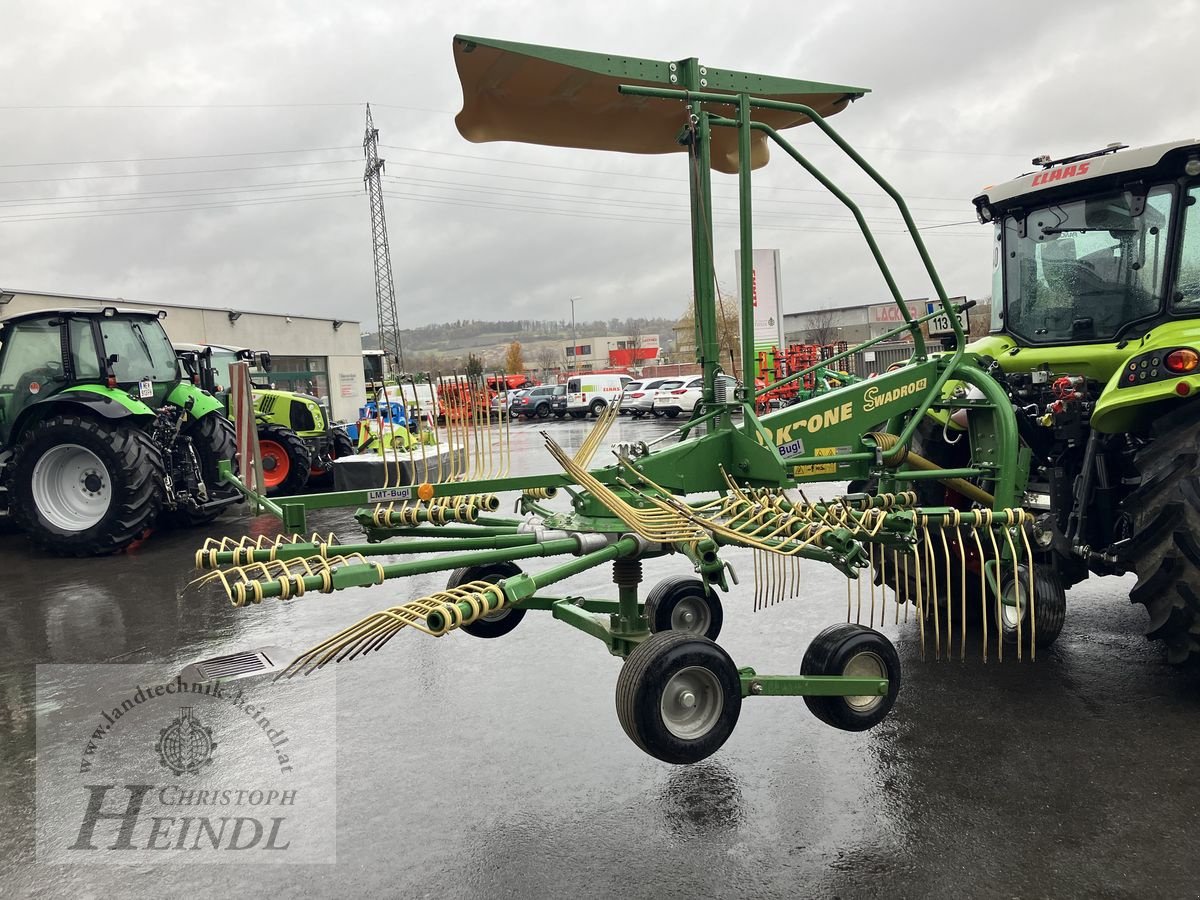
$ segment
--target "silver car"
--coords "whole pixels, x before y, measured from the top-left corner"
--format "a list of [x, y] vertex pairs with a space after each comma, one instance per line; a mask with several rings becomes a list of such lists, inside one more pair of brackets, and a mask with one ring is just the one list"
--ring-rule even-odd
[[621, 409], [622, 414], [629, 414], [636, 418], [641, 418], [651, 411], [652, 404], [655, 392], [659, 387], [674, 379], [666, 378], [656, 378], [637, 382], [632, 382], [624, 388]]

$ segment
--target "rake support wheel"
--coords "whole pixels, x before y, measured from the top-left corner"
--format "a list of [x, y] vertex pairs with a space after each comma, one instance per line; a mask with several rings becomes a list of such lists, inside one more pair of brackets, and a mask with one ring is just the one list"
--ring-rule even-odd
[[731, 735], [740, 714], [742, 700], [739, 674], [732, 660], [722, 648], [707, 639], [673, 631], [652, 634], [628, 655], [618, 677], [616, 689], [616, 706], [619, 721], [629, 738], [646, 753], [667, 763], [688, 764], [700, 761], [715, 753]]
[[660, 581], [650, 592], [645, 602], [645, 615], [652, 633], [675, 631], [715, 641], [720, 633], [723, 622], [723, 611], [720, 599], [716, 593], [707, 590], [703, 581], [685, 576], [675, 576]]
[[[475, 637], [493, 639], [506, 635], [517, 627], [525, 615], [525, 609], [506, 607], [498, 611], [483, 616], [474, 622], [462, 625], [459, 629]], [[453, 588], [474, 581], [485, 581], [491, 583], [496, 583], [504, 579], [521, 573], [521, 569], [512, 562], [498, 562], [455, 569], [447, 581], [447, 588]]]
[[885, 718], [893, 707], [900, 688], [901, 665], [892, 643], [883, 635], [869, 628], [852, 623], [840, 623], [829, 627], [819, 633], [806, 650], [801, 667], [801, 674], [805, 675], [886, 678], [890, 681], [887, 696], [804, 696], [805, 703], [813, 714], [828, 725], [847, 731], [863, 731], [875, 726]]

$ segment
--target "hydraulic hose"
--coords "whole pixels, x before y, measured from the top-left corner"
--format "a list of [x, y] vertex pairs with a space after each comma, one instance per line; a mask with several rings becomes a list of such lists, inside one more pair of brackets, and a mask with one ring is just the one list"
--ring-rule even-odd
[[[961, 478], [952, 477], [938, 480], [942, 484], [961, 495], [991, 508], [995, 503], [995, 497], [981, 488]], [[906, 462], [916, 469], [933, 472], [940, 471], [942, 467], [912, 451], [901, 448], [902, 452], [886, 455], [883, 460], [884, 465], [895, 467]], [[882, 452], [897, 448], [898, 442], [897, 436], [884, 432], [873, 432], [868, 435]]]

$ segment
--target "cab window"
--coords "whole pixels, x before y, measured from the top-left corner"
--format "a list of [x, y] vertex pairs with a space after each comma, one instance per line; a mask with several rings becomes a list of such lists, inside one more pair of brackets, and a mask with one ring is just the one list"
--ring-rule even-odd
[[1185, 201], [1186, 206], [1181, 246], [1181, 254], [1176, 289], [1172, 299], [1172, 309], [1184, 314], [1195, 315], [1200, 312], [1200, 186], [1194, 186], [1188, 190]]
[[1004, 242], [1005, 324], [1008, 331], [1031, 343], [1046, 343], [1112, 340], [1127, 324], [1156, 314], [1163, 308], [1166, 261], [1174, 188], [1164, 185], [1149, 190], [1142, 210], [1138, 198], [1126, 191], [1060, 203], [1029, 211], [1023, 220], [1006, 216]]
[[65, 381], [62, 360], [60, 319], [47, 317], [22, 321], [13, 325], [3, 333], [3, 344], [0, 348], [0, 444], [7, 440], [13, 424], [22, 410], [32, 402], [60, 388]]
[[69, 343], [75, 379], [86, 381], [96, 381], [100, 379], [101, 373], [99, 354], [96, 344], [91, 320], [83, 318], [71, 318], [68, 323]]

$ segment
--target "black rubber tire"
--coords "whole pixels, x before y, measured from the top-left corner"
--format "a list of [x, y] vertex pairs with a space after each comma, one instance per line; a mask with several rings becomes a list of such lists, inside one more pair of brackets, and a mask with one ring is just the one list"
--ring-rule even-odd
[[[1056, 574], [1047, 566], [1035, 566], [1033, 579], [1035, 640], [1036, 646], [1044, 648], [1052, 645], [1064, 628], [1066, 614], [1066, 599], [1065, 590]], [[990, 600], [992, 616], [1005, 642], [1016, 645], [1018, 634], [1015, 620], [1009, 621], [997, 605], [994, 597]], [[1020, 605], [1020, 612], [1020, 633], [1023, 644], [1028, 644], [1030, 629], [1028, 605]], [[1028, 568], [1019, 564], [1017, 570], [1020, 581], [1020, 597], [1028, 592]], [[1009, 571], [1002, 579], [1002, 595], [1006, 597], [1012, 588], [1013, 576], [1011, 564], [1003, 567]]]
[[549, 403], [543, 402], [536, 405], [535, 414], [539, 419], [545, 419], [550, 416], [551, 410]]
[[1130, 601], [1144, 605], [1150, 618], [1146, 630], [1147, 638], [1164, 641], [1169, 663], [1180, 664], [1200, 658], [1200, 403], [1194, 400], [1174, 414], [1159, 416], [1151, 431], [1151, 441], [1136, 454], [1135, 463], [1141, 483], [1123, 500], [1120, 509], [1129, 538], [1121, 547], [1121, 557], [1127, 567], [1137, 573], [1138, 579], [1130, 594]]
[[[507, 607], [497, 613], [482, 617], [475, 622], [461, 626], [461, 630], [475, 637], [493, 639], [506, 635], [517, 627], [525, 615], [526, 609]], [[521, 573], [521, 569], [513, 562], [499, 562], [460, 568], [452, 572], [447, 582], [447, 588], [452, 588], [474, 581], [484, 581], [490, 583], [496, 583], [504, 579]]]
[[[330, 457], [333, 460], [356, 454], [356, 448], [354, 442], [345, 430], [336, 427], [332, 429]], [[332, 486], [334, 480], [332, 463], [326, 470], [321, 470], [311, 465], [307, 485], [326, 487]]]
[[587, 411], [573, 411], [568, 414], [574, 419], [583, 419], [587, 415]]
[[664, 415], [669, 419], [673, 419], [677, 418], [680, 414], [681, 410], [678, 408], [670, 408], [664, 411]]
[[[674, 630], [682, 633], [715, 641], [719, 636], [723, 622], [723, 608], [719, 597], [715, 591], [707, 592], [703, 581], [694, 577], [674, 576], [658, 582], [651, 590], [645, 601], [644, 612], [652, 634]], [[682, 601], [701, 604], [706, 613], [697, 624], [689, 628], [672, 628], [672, 618]], [[698, 630], [702, 624], [704, 630]]]
[[[258, 426], [258, 435], [260, 442], [264, 440], [271, 441], [281, 447], [287, 457], [289, 466], [287, 473], [282, 481], [266, 490], [267, 496], [289, 496], [297, 493], [305, 488], [311, 475], [311, 456], [308, 447], [298, 435], [292, 430], [280, 425], [267, 424]], [[270, 475], [264, 470], [264, 478], [269, 479]]]
[[891, 642], [883, 635], [867, 627], [851, 623], [839, 623], [825, 629], [816, 636], [805, 652], [801, 666], [801, 674], [825, 676], [842, 675], [851, 660], [863, 653], [873, 653], [882, 665], [889, 682], [888, 695], [878, 698], [879, 703], [866, 709], [859, 709], [847, 702], [847, 698], [835, 696], [805, 696], [804, 700], [810, 711], [820, 720], [833, 727], [848, 731], [863, 731], [875, 726], [885, 718], [894, 706], [900, 688], [901, 670], [899, 658]]
[[563, 412], [554, 412], [553, 414], [556, 419], [560, 420], [564, 419], [566, 414]]
[[[966, 466], [967, 439], [964, 435], [958, 444], [947, 444], [942, 437], [939, 425], [927, 419], [917, 427], [911, 446], [911, 451], [945, 468]], [[963, 598], [961, 571], [953, 566], [959, 557], [954, 555], [954, 531], [948, 528], [945, 533], [952, 552], [951, 585], [947, 588], [943, 561], [935, 573], [940, 609], [952, 604], [952, 614], [956, 622], [963, 606]], [[934, 480], [922, 479], [902, 484], [899, 489], [916, 491], [918, 506], [952, 506], [970, 508], [960, 495]], [[969, 623], [978, 623], [982, 610], [979, 572], [967, 570], [965, 604]], [[886, 567], [886, 586], [895, 590], [904, 578], [903, 568], [897, 576], [890, 553]], [[850, 482], [847, 493], [876, 493], [877, 488], [875, 479]], [[912, 604], [916, 602], [916, 568], [910, 556], [907, 577], [907, 597]], [[969, 536], [969, 529], [963, 528], [960, 532], [962, 547], [974, 550], [974, 540]], [[939, 536], [933, 536], [939, 560], [942, 553]], [[884, 584], [880, 571], [872, 574], [876, 585]], [[921, 567], [924, 572], [926, 562], [922, 558]]]
[[[97, 419], [69, 414], [50, 415], [26, 432], [17, 447], [7, 482], [10, 493], [10, 511], [15, 523], [37, 547], [59, 555], [83, 557], [113, 554], [121, 551], [148, 535], [158, 519], [165, 497], [163, 465], [160, 451], [149, 435], [129, 419], [117, 420]], [[105, 466], [113, 492], [107, 513], [94, 526], [78, 531], [64, 530], [45, 520], [33, 497], [33, 472], [38, 461], [49, 451], [64, 444], [77, 444], [92, 452]]]
[[[190, 423], [183, 432], [190, 437], [200, 463], [201, 473], [210, 497], [226, 497], [236, 493], [236, 489], [220, 483], [218, 464], [222, 460], [228, 460], [234, 463], [234, 471], [238, 472], [237, 463], [236, 430], [232, 422], [219, 412], [213, 412]], [[198, 509], [182, 505], [170, 512], [170, 523], [185, 527], [192, 527], [209, 523], [216, 519], [226, 508]]]
[[657, 410], [651, 409], [651, 413], [654, 418], [660, 418], [665, 414], [661, 410]]
[[597, 417], [606, 410], [607, 404], [604, 400], [596, 399], [590, 403], [588, 412], [593, 417]]
[[[742, 699], [739, 673], [729, 655], [713, 641], [678, 632], [668, 631], [648, 636], [627, 657], [618, 677], [615, 695], [618, 720], [628, 736], [644, 752], [664, 762], [675, 764], [691, 764], [707, 758], [719, 749], [732, 733], [739, 717]], [[703, 669], [713, 677], [719, 691], [721, 706], [715, 720], [704, 733], [693, 737], [680, 737], [668, 728], [662, 717], [662, 695], [673, 675], [692, 667]]]
[[645, 416], [645, 411], [641, 410], [631, 410], [630, 413], [633, 418], [640, 419]]

